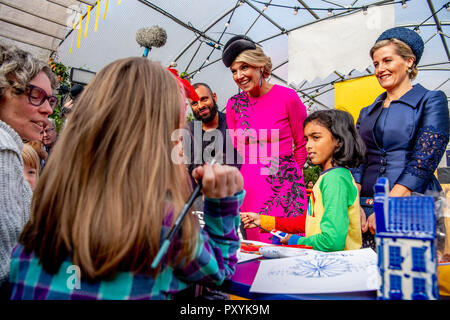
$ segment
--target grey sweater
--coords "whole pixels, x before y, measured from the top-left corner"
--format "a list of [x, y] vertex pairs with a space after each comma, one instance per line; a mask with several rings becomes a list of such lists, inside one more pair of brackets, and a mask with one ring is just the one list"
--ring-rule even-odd
[[18, 134], [9, 126], [0, 120], [0, 284], [7, 280], [9, 272], [11, 251], [15, 245], [22, 230], [29, 217], [32, 194], [32, 190], [24, 177], [24, 167], [21, 152], [23, 144]]

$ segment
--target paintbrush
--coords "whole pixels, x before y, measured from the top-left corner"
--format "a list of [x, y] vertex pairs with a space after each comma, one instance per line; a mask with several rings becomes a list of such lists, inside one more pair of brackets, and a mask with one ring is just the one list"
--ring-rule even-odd
[[284, 237], [272, 231], [270, 231], [267, 229], [266, 229], [252, 221], [251, 223], [258, 227], [264, 231], [265, 231], [279, 238], [279, 239], [283, 239]]

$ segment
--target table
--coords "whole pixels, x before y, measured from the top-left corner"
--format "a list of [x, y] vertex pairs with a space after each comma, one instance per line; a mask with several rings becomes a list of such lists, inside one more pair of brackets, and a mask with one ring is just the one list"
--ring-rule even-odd
[[275, 294], [255, 293], [249, 291], [257, 272], [260, 263], [260, 259], [256, 260], [253, 260], [237, 264], [235, 272], [231, 279], [226, 279], [220, 289], [228, 293], [248, 299], [257, 300], [374, 300], [377, 298], [376, 291], [351, 292], [343, 293], [311, 294]]

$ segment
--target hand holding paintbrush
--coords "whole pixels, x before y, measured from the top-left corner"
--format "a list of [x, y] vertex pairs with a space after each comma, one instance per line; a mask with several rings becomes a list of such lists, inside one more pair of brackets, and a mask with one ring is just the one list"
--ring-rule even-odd
[[[244, 228], [248, 229], [246, 228], [260, 227], [261, 223], [261, 219], [260, 215], [255, 212], [240, 212], [241, 220], [244, 224]], [[269, 232], [271, 231], [266, 231]]]
[[261, 226], [261, 219], [260, 215], [254, 212], [240, 212], [241, 220], [244, 224], [244, 228], [250, 228], [257, 227], [264, 231], [265, 232], [270, 233], [274, 236], [279, 238], [283, 244], [287, 244], [287, 242], [290, 236], [289, 235], [285, 237], [282, 236], [275, 232], [271, 230], [269, 230]]
[[199, 182], [190, 197], [182, 211], [176, 220], [174, 225], [163, 242], [152, 264], [152, 268], [156, 268], [157, 266], [168, 249], [172, 240], [177, 234], [181, 226], [183, 220], [192, 205], [194, 200], [202, 193], [209, 198], [224, 198], [233, 195], [243, 189], [243, 179], [241, 174], [237, 168], [225, 165], [214, 165], [215, 159], [210, 163], [196, 168], [193, 172], [193, 177]]

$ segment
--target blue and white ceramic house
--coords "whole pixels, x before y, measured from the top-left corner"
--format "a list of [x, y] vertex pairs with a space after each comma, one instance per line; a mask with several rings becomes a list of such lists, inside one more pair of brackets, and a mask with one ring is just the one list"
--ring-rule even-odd
[[376, 222], [376, 239], [378, 258], [378, 265], [381, 279], [381, 283], [377, 293], [379, 299], [399, 299], [410, 300], [439, 299], [438, 279], [436, 274], [437, 266], [437, 261], [435, 245], [435, 218], [433, 197], [427, 196], [389, 197], [389, 181], [385, 178], [379, 178], [375, 187], [374, 205]]

